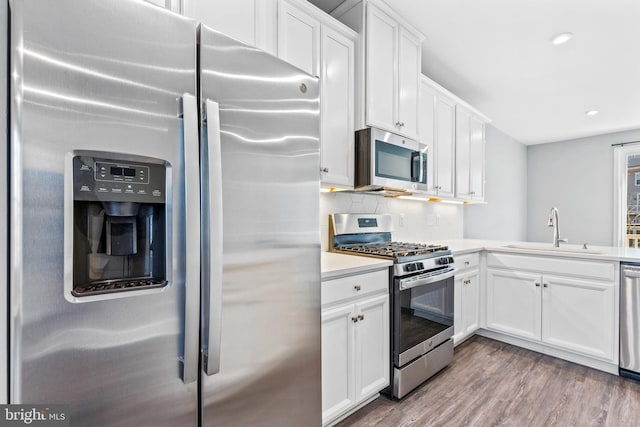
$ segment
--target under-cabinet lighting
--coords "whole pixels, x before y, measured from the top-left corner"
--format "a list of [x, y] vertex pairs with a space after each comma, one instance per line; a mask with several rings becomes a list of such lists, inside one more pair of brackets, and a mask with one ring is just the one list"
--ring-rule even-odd
[[563, 44], [567, 42], [573, 37], [573, 33], [569, 32], [565, 32], [557, 35], [553, 37], [551, 41], [554, 45], [558, 45]]

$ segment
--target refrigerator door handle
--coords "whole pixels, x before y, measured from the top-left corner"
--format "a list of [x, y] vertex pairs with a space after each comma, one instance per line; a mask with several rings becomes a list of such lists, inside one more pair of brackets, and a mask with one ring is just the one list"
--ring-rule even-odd
[[207, 119], [207, 160], [209, 172], [208, 176], [209, 224], [209, 247], [208, 262], [210, 270], [209, 276], [208, 324], [203, 368], [207, 375], [214, 375], [220, 371], [222, 306], [223, 254], [223, 213], [221, 147], [221, 136], [219, 106], [217, 102], [207, 99], [205, 104]]
[[184, 346], [183, 355], [180, 359], [182, 366], [182, 379], [185, 384], [195, 382], [198, 378], [199, 349], [200, 261], [200, 188], [199, 155], [198, 119], [197, 100], [195, 96], [185, 93], [182, 98], [183, 134], [185, 197], [185, 238], [186, 242], [185, 261], [186, 266], [185, 287], [184, 334]]

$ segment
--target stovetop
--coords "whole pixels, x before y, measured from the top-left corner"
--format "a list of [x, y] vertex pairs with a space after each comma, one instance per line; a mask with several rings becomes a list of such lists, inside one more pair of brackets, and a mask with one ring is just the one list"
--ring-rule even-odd
[[336, 250], [342, 252], [359, 254], [397, 260], [401, 258], [414, 257], [417, 259], [425, 259], [436, 256], [446, 255], [442, 253], [448, 251], [448, 247], [440, 244], [427, 244], [400, 242], [383, 242], [379, 243], [375, 243], [348, 245], [336, 248]]

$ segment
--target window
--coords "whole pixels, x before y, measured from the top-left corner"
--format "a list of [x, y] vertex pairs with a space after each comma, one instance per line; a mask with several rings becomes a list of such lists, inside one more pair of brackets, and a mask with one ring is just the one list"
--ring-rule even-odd
[[636, 187], [640, 187], [640, 145], [632, 144], [633, 145], [615, 146], [614, 151], [614, 204], [615, 208], [614, 223], [614, 246], [640, 247], [640, 193]]

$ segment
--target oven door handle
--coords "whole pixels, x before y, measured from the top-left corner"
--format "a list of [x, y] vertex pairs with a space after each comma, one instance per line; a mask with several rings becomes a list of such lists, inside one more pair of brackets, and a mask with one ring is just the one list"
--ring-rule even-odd
[[427, 277], [423, 279], [413, 280], [409, 279], [399, 280], [399, 287], [400, 291], [416, 287], [430, 284], [445, 280], [454, 276], [457, 270], [457, 269], [453, 268], [447, 270], [447, 272]]

